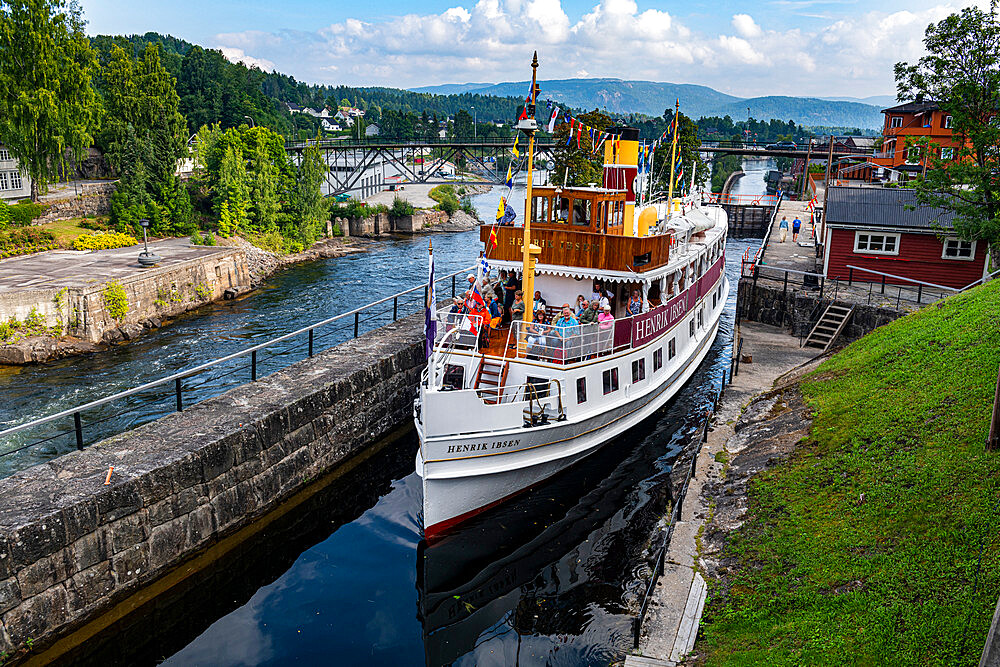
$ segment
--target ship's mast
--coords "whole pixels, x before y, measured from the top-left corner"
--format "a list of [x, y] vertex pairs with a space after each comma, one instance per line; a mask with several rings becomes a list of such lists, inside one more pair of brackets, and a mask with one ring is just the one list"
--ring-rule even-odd
[[671, 154], [671, 164], [668, 191], [668, 205], [666, 218], [669, 219], [673, 210], [673, 194], [675, 174], [676, 157], [677, 137], [679, 125], [678, 119], [679, 107], [679, 99], [677, 99], [675, 105], [674, 126]]
[[530, 232], [533, 176], [533, 163], [534, 141], [537, 124], [534, 118], [536, 97], [538, 89], [536, 76], [538, 64], [537, 51], [533, 53], [532, 68], [532, 81], [530, 97], [530, 102], [527, 106], [527, 117], [518, 123], [517, 129], [526, 133], [529, 137], [528, 156], [528, 173], [523, 232], [523, 246], [522, 289], [525, 305], [524, 322], [533, 322], [534, 272], [535, 258], [542, 251], [539, 247], [532, 244]]

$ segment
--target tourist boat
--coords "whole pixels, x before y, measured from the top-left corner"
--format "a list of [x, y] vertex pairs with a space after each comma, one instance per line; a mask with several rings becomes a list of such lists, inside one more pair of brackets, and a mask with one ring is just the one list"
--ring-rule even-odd
[[[728, 218], [722, 207], [702, 205], [696, 197], [674, 198], [636, 210], [636, 181], [639, 146], [636, 128], [609, 128], [613, 140], [605, 141], [603, 180], [601, 187], [532, 186], [529, 178], [523, 225], [480, 228], [491, 273], [510, 270], [520, 276], [526, 298], [539, 291], [555, 321], [564, 302], [575, 308], [578, 294], [589, 300], [598, 286], [608, 293], [614, 321], [573, 326], [535, 325], [530, 321], [533, 303], [527, 303], [526, 319], [490, 331], [488, 345], [482, 346], [473, 330], [490, 324], [477, 317], [441, 308], [436, 314], [436, 335], [413, 409], [419, 441], [415, 467], [423, 482], [423, 533], [429, 539], [539, 483], [591, 453], [617, 435], [645, 420], [675, 395], [704, 360], [717, 333], [729, 286], [724, 270]], [[641, 314], [628, 316], [626, 309], [633, 293], [641, 294]], [[534, 119], [521, 120], [518, 127], [533, 139]]]

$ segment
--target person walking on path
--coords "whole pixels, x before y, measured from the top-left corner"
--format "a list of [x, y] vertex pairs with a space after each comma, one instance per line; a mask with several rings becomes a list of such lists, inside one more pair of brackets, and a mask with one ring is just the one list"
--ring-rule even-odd
[[796, 216], [792, 224], [792, 235], [793, 243], [797, 241], [798, 234], [799, 234], [802, 222], [800, 218]]
[[789, 228], [789, 224], [786, 216], [783, 216], [779, 224], [779, 233], [780, 231], [779, 243], [784, 243], [786, 239]]

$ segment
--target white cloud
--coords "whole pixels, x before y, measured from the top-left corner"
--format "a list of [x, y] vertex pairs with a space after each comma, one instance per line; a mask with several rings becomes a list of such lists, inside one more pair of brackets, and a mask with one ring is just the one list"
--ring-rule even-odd
[[266, 59], [253, 57], [246, 54], [242, 49], [229, 47], [221, 47], [220, 50], [225, 58], [234, 63], [242, 63], [248, 67], [255, 66], [266, 72], [278, 69], [277, 65], [273, 62]]
[[732, 26], [740, 37], [749, 38], [756, 38], [761, 36], [763, 32], [750, 15], [746, 14], [738, 14], [733, 16], [732, 21]]
[[[775, 29], [765, 15], [735, 14], [728, 26], [716, 34], [693, 30], [669, 11], [649, 7], [650, 0], [602, 0], [577, 18], [570, 18], [559, 0], [471, 0], [437, 13], [414, 13], [365, 21], [347, 18], [313, 32], [251, 31], [216, 35], [216, 42], [224, 45], [227, 58], [284, 71], [306, 81], [336, 84], [410, 86], [471, 81], [506, 81], [526, 79], [532, 50], [538, 49], [542, 79], [588, 76], [698, 83], [744, 96], [779, 94], [856, 95], [883, 94], [893, 89], [892, 66], [898, 60], [914, 60], [922, 54], [922, 39], [925, 26], [958, 9], [948, 4], [903, 10], [840, 14], [838, 19], [811, 19], [811, 28]], [[803, 8], [818, 4], [818, 0], [773, 0], [772, 4]], [[826, 1], [824, 11], [839, 3]]]

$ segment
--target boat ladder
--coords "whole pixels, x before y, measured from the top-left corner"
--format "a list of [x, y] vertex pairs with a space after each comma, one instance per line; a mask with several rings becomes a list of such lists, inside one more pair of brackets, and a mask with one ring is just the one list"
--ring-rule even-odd
[[476, 376], [475, 385], [479, 395], [487, 404], [497, 404], [501, 402], [504, 387], [509, 366], [506, 359], [495, 359], [484, 355], [481, 359]]
[[842, 332], [854, 310], [854, 305], [848, 306], [833, 302], [826, 309], [806, 339], [804, 346], [821, 348], [824, 353], [830, 348]]

